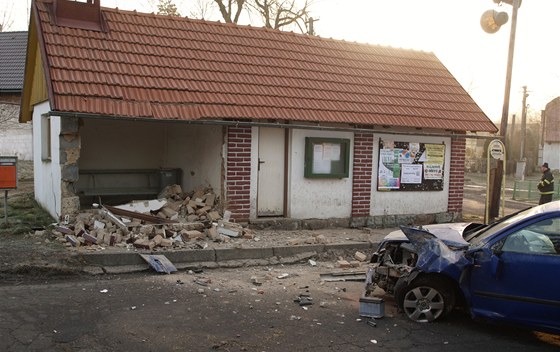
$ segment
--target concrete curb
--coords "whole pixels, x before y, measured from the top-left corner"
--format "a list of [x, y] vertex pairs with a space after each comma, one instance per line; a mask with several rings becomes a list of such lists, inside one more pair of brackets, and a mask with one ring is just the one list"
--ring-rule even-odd
[[102, 272], [116, 274], [130, 272], [138, 272], [149, 268], [146, 262], [138, 254], [152, 254], [163, 255], [173, 263], [178, 269], [197, 268], [237, 267], [296, 263], [313, 257], [322, 253], [361, 251], [368, 255], [377, 247], [378, 243], [370, 242], [356, 242], [352, 243], [320, 244], [291, 246], [282, 246], [255, 248], [227, 248], [163, 251], [153, 252], [145, 251], [141, 252], [101, 253], [81, 253], [77, 255], [78, 259], [82, 260], [85, 265], [84, 273], [97, 274], [101, 271], [94, 268], [103, 268]]

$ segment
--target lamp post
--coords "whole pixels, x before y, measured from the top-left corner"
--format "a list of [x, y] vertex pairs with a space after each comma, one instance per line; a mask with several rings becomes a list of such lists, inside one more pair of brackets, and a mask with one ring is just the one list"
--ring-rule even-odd
[[[506, 137], [508, 120], [512, 70], [514, 53], [517, 18], [518, 10], [521, 4], [521, 0], [492, 0], [496, 3], [506, 3], [512, 6], [512, 15], [508, 55], [504, 96], [501, 121], [499, 133], [504, 142]], [[498, 217], [500, 198], [500, 189], [502, 186], [502, 180], [503, 164], [506, 160], [498, 160], [495, 174], [493, 179], [489, 215], [491, 219]], [[493, 21], [488, 19], [488, 11], [483, 14], [481, 21], [482, 28], [489, 33], [495, 33], [504, 22], [504, 18], [503, 13], [498, 13], [494, 12]], [[482, 22], [487, 19], [487, 22]], [[497, 26], [497, 30], [494, 26], [491, 25]]]

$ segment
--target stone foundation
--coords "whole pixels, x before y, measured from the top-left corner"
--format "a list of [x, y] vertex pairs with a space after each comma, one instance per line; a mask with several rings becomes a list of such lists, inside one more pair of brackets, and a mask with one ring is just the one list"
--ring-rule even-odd
[[251, 229], [266, 230], [314, 230], [326, 228], [358, 228], [362, 227], [373, 228], [386, 228], [402, 226], [412, 226], [425, 225], [437, 223], [442, 223], [457, 222], [462, 220], [462, 213], [437, 213], [435, 214], [407, 215], [394, 215], [374, 216], [350, 218], [332, 219], [307, 219], [303, 220], [297, 219], [278, 218], [270, 219], [272, 218], [255, 219], [250, 221], [248, 225]]

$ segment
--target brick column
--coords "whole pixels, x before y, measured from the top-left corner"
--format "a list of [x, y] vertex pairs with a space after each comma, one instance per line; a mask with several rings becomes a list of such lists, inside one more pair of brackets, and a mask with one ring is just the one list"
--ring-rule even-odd
[[370, 215], [371, 197], [372, 172], [373, 160], [373, 134], [369, 133], [354, 133], [354, 140], [353, 174], [352, 211], [352, 218], [361, 217], [366, 218]]
[[251, 171], [251, 127], [237, 127], [229, 126], [227, 129], [227, 151], [226, 174], [226, 208], [232, 212], [232, 218], [239, 222], [248, 222], [250, 215], [250, 193]]
[[449, 191], [448, 212], [462, 212], [462, 206], [464, 190], [463, 191], [464, 183], [466, 140], [465, 138], [452, 138], [451, 143], [451, 150]]

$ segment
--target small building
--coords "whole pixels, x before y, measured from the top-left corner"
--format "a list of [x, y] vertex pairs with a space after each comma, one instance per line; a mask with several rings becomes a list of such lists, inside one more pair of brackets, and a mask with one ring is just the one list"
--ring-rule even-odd
[[[237, 222], [257, 222], [263, 220], [327, 220], [336, 225], [369, 226], [393, 226], [400, 223], [448, 221], [461, 217], [465, 158], [465, 137], [472, 132], [497, 132], [496, 127], [433, 53], [342, 41], [261, 28], [103, 8], [97, 0], [86, 3], [63, 0], [35, 0], [32, 7], [21, 122], [34, 121], [35, 193], [38, 202], [55, 217], [76, 214], [84, 196], [139, 191], [163, 186], [162, 179], [177, 181], [187, 191], [202, 186], [211, 187]], [[159, 181], [149, 182], [154, 170], [160, 174]], [[148, 181], [141, 187], [131, 187], [143, 178]]]
[[5, 156], [17, 156], [19, 161], [28, 161], [31, 165], [32, 155], [32, 128], [31, 124], [20, 124], [18, 120], [19, 116], [19, 108], [23, 86], [27, 40], [27, 32], [23, 31], [16, 31], [14, 32], [0, 32], [0, 155]]
[[544, 115], [542, 141], [542, 162], [548, 162], [549, 166], [552, 170], [560, 170], [560, 97], [557, 97], [548, 103], [545, 108]]

